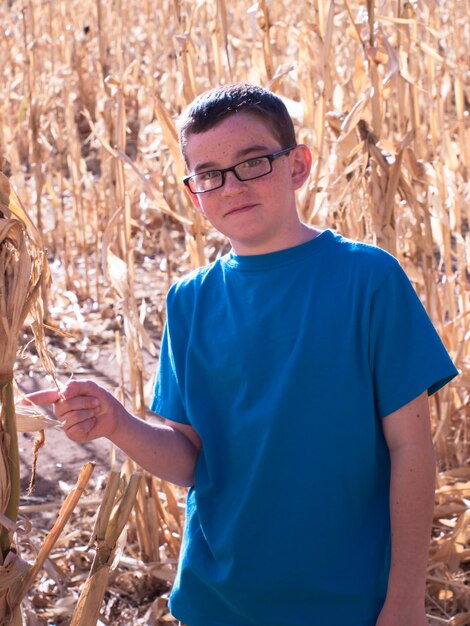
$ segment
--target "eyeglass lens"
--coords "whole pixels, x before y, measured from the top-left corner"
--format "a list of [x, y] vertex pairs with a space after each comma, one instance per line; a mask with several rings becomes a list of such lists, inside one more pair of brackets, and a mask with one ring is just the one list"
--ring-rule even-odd
[[238, 179], [242, 181], [248, 180], [263, 176], [271, 172], [272, 168], [270, 159], [266, 157], [257, 157], [243, 162], [233, 167], [222, 171], [218, 170], [203, 173], [198, 175], [194, 175], [190, 180], [191, 186], [195, 192], [207, 191], [223, 186], [225, 174], [229, 171], [233, 171]]

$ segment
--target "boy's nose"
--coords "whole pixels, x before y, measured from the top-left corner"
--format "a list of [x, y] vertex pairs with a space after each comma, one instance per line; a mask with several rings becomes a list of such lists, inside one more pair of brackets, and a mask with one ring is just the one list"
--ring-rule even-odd
[[245, 188], [246, 184], [246, 181], [242, 181], [238, 179], [233, 171], [225, 172], [225, 176], [224, 183], [222, 190], [226, 194], [236, 193]]

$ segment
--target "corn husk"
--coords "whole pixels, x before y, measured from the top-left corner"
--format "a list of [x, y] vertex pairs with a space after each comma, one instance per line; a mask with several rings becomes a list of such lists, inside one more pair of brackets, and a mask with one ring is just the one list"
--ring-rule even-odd
[[16, 404], [15, 408], [17, 431], [23, 433], [30, 433], [50, 429], [62, 430], [62, 424], [57, 420], [49, 417], [40, 411], [34, 406], [29, 406]]

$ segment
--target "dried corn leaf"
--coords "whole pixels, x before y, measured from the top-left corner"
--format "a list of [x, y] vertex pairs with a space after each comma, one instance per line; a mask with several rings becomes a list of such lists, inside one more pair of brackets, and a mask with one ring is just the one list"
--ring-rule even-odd
[[57, 420], [49, 417], [37, 411], [37, 407], [31, 407], [19, 404], [15, 409], [17, 428], [18, 432], [35, 432], [51, 428], [58, 429], [62, 429], [62, 424]]

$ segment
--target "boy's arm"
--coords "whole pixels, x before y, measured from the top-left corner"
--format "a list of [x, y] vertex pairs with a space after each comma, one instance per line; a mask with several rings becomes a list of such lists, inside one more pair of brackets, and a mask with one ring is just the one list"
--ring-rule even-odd
[[150, 424], [141, 419], [130, 414], [124, 409], [126, 415], [121, 421], [119, 427], [108, 438], [144, 469], [158, 477], [184, 487], [189, 487], [193, 485], [195, 468], [201, 445], [197, 434], [193, 427], [165, 420], [165, 424]]
[[140, 466], [156, 476], [185, 487], [193, 484], [195, 467], [201, 444], [196, 431], [189, 426], [183, 425], [168, 421], [164, 424], [151, 424], [130, 414], [118, 400], [108, 391], [92, 381], [73, 381], [61, 390], [46, 390], [30, 394], [25, 398], [28, 402], [39, 405], [53, 403], [55, 416], [63, 423], [66, 435], [75, 442], [83, 443], [101, 437], [106, 437], [120, 448]]
[[108, 438], [136, 462], [139, 466], [158, 477], [184, 487], [191, 487], [194, 483], [194, 476], [196, 463], [201, 447], [197, 433], [192, 427], [165, 420], [165, 424], [151, 424], [130, 414], [122, 407], [123, 414], [118, 427]]
[[386, 599], [376, 626], [428, 626], [424, 605], [426, 574], [433, 514], [435, 477], [435, 458], [431, 435], [427, 391], [408, 404], [383, 419], [383, 430], [389, 448], [391, 461], [390, 505], [392, 546], [391, 565]]

